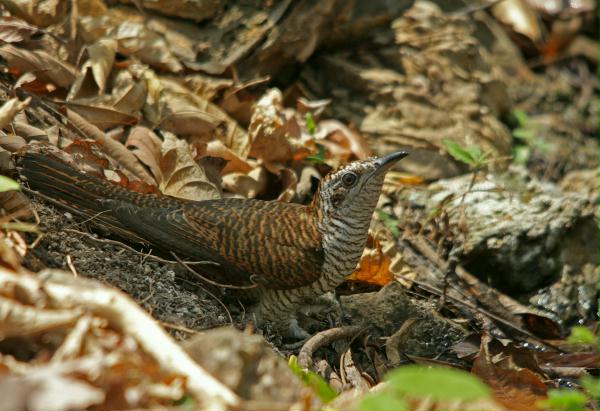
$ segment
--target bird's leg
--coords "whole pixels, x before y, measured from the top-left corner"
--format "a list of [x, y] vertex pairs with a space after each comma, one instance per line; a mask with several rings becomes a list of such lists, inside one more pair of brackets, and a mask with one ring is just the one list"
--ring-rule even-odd
[[258, 326], [270, 324], [275, 331], [284, 337], [295, 339], [305, 339], [311, 335], [299, 326], [295, 314], [305, 301], [306, 287], [302, 288], [291, 290], [262, 289], [260, 301], [252, 310], [252, 317], [256, 322]]

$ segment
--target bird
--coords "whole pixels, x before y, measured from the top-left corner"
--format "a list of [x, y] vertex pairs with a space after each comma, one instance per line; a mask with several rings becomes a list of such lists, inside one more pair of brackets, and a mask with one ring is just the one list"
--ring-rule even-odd
[[212, 264], [202, 266], [201, 271], [215, 281], [234, 287], [255, 286], [259, 300], [252, 310], [253, 318], [260, 324], [269, 322], [290, 335], [304, 335], [297, 325], [296, 314], [300, 307], [335, 289], [357, 267], [367, 241], [369, 226], [381, 192], [385, 175], [397, 162], [409, 154], [403, 150], [380, 157], [373, 157], [348, 163], [326, 175], [320, 182], [312, 202], [306, 205], [240, 198], [229, 198], [199, 201], [184, 200], [164, 195], [138, 193], [108, 181], [77, 170], [50, 153], [27, 151], [18, 158], [20, 175], [30, 188], [69, 210], [93, 220], [118, 236], [141, 242], [192, 260], [208, 261]]

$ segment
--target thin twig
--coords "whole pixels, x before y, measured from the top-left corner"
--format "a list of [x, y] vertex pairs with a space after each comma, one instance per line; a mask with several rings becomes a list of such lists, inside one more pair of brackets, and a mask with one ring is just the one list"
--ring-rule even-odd
[[72, 259], [70, 255], [67, 255], [66, 258], [67, 265], [72, 273], [74, 277], [78, 277], [78, 274], [76, 269], [72, 261]]
[[203, 276], [194, 270], [189, 267], [187, 262], [181, 260], [175, 253], [171, 252], [174, 258], [185, 268], [191, 273], [207, 283], [218, 287], [230, 289], [252, 289], [257, 287], [256, 283], [251, 285], [245, 286], [238, 286], [227, 284], [220, 283], [209, 279]]

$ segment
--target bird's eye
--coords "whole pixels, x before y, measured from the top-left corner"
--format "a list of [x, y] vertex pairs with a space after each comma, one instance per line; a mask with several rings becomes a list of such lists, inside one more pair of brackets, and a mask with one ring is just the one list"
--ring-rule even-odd
[[355, 185], [358, 180], [358, 177], [355, 173], [351, 172], [346, 172], [342, 177], [342, 182], [345, 187], [349, 188]]

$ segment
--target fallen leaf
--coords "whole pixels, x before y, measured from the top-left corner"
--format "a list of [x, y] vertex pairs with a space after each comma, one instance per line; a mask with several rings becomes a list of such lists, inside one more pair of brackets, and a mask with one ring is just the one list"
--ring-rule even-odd
[[183, 140], [176, 138], [172, 133], [164, 132], [165, 138], [161, 148], [162, 154], [160, 165], [163, 178], [159, 183], [159, 189], [164, 194], [179, 198], [197, 201], [221, 198], [220, 189], [210, 182], [205, 172], [199, 164], [195, 162], [189, 145]]
[[0, 47], [0, 56], [4, 57], [7, 61], [7, 65], [11, 70], [15, 70], [20, 74], [28, 72], [33, 72], [39, 80], [46, 82], [51, 82], [62, 88], [69, 88], [75, 79], [77, 72], [75, 68], [70, 65], [43, 51], [37, 50], [27, 50], [15, 47], [9, 44]]
[[371, 237], [371, 244], [369, 244], [363, 253], [357, 269], [351, 275], [346, 278], [349, 281], [354, 281], [383, 286], [394, 280], [394, 275], [390, 270], [391, 258], [383, 252], [379, 242]]
[[128, 137], [125, 145], [142, 163], [148, 167], [157, 181], [162, 181], [163, 179], [160, 163], [162, 155], [161, 150], [162, 141], [160, 139], [153, 131], [148, 128], [141, 126], [135, 126], [131, 131]]
[[521, 368], [515, 365], [509, 368], [510, 362], [496, 363], [490, 353], [489, 344], [492, 340], [488, 334], [484, 334], [481, 339], [481, 346], [479, 354], [475, 360], [471, 372], [479, 377], [493, 390], [496, 401], [502, 405], [508, 410], [515, 411], [528, 411], [535, 410], [537, 401], [546, 399], [547, 388], [540, 375], [526, 368]]
[[31, 101], [31, 97], [29, 97], [23, 101], [21, 101], [17, 98], [13, 98], [5, 102], [0, 109], [0, 129], [3, 129], [11, 123], [16, 115], [27, 107]]
[[127, 113], [119, 111], [115, 109], [84, 104], [68, 101], [70, 102], [64, 102], [65, 106], [75, 112], [100, 129], [105, 130], [114, 127], [126, 125], [133, 125], [138, 122], [138, 118]]
[[148, 184], [153, 185], [155, 181], [146, 170], [139, 162], [133, 153], [127, 149], [124, 145], [117, 141], [106, 137], [104, 133], [94, 125], [88, 122], [81, 116], [71, 110], [67, 110], [67, 117], [80, 132], [89, 137], [97, 141], [101, 149], [118, 163], [122, 167], [138, 179], [143, 181]]
[[108, 38], [104, 38], [87, 47], [87, 51], [89, 55], [89, 60], [84, 64], [82, 68], [91, 67], [92, 72], [99, 89], [99, 93], [104, 93], [106, 86], [106, 81], [111, 71], [114, 61], [117, 48], [117, 43], [114, 39]]

